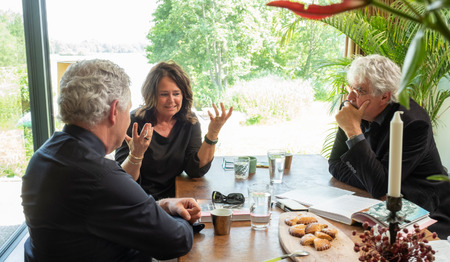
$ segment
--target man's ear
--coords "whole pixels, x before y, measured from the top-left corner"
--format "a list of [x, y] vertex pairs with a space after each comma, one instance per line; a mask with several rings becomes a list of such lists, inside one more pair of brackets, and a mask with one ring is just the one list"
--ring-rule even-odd
[[111, 123], [114, 124], [115, 124], [117, 120], [117, 116], [119, 112], [118, 113], [118, 108], [117, 103], [118, 105], [118, 100], [114, 100], [111, 104], [110, 106], [110, 110], [108, 118]]
[[391, 96], [391, 92], [386, 92], [382, 94], [382, 101], [387, 104], [388, 103], [389, 103]]

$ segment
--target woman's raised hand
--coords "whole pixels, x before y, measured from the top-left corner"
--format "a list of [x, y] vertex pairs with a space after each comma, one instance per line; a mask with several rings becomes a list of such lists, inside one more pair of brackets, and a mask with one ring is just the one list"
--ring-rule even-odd
[[138, 124], [135, 122], [133, 125], [132, 134], [132, 138], [127, 135], [126, 135], [125, 139], [128, 145], [130, 153], [139, 158], [143, 157], [144, 154], [150, 144], [152, 138], [153, 132], [153, 128], [151, 124], [150, 123], [146, 123], [143, 127], [140, 134], [138, 134]]
[[208, 139], [212, 140], [216, 140], [220, 131], [222, 127], [229, 118], [231, 115], [233, 110], [233, 106], [229, 108], [228, 112], [226, 112], [225, 107], [222, 102], [220, 104], [221, 110], [221, 114], [220, 114], [218, 109], [215, 104], [212, 105], [214, 109], [215, 113], [215, 117], [209, 110], [208, 112], [211, 121], [208, 127], [208, 133], [207, 135]]

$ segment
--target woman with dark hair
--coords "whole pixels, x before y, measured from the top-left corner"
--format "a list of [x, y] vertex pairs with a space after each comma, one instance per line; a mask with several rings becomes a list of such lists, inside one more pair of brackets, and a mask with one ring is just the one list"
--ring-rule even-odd
[[[131, 124], [126, 134], [131, 137], [133, 132], [141, 134], [142, 129], [148, 130], [144, 136], [144, 140], [152, 140], [147, 150], [142, 152], [141, 146], [136, 148], [130, 144], [130, 149], [126, 141], [116, 151], [115, 158], [122, 164], [122, 168], [130, 174], [138, 174], [132, 177], [141, 184], [142, 188], [156, 199], [160, 199], [175, 196], [175, 178], [184, 171], [189, 176], [194, 178], [201, 177], [209, 170], [220, 130], [232, 113], [232, 106], [227, 113], [224, 106], [220, 103], [221, 113], [213, 103], [215, 116], [209, 111], [210, 121], [207, 132], [202, 143], [200, 123], [191, 109], [193, 104], [193, 95], [189, 78], [182, 68], [173, 61], [159, 63], [151, 69], [144, 83], [141, 91], [144, 98], [144, 105], [131, 112]], [[149, 123], [153, 126], [147, 129], [143, 127]]]

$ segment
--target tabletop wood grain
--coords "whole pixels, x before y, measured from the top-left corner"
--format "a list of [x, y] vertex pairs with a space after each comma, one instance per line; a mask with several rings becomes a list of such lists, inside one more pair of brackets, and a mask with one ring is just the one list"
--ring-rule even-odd
[[[264, 231], [251, 230], [250, 221], [233, 221], [230, 234], [225, 236], [215, 236], [211, 223], [205, 223], [206, 228], [194, 236], [194, 246], [188, 254], [178, 259], [180, 261], [263, 261], [281, 255], [285, 252], [280, 244], [278, 234], [278, 226], [279, 216], [283, 211], [274, 205], [272, 209], [271, 221], [268, 229]], [[176, 178], [176, 197], [192, 197], [198, 199], [210, 199], [213, 190], [217, 190], [224, 194], [239, 192], [247, 196], [247, 186], [252, 183], [259, 182], [269, 182], [269, 172], [267, 168], [257, 168], [256, 173], [252, 175], [246, 180], [235, 180], [233, 170], [223, 170], [222, 165], [223, 158], [230, 161], [233, 157], [215, 157], [210, 170], [204, 177], [192, 179], [183, 174]], [[285, 171], [282, 183], [274, 186], [274, 195], [300, 188], [305, 185], [314, 184], [327, 185], [353, 191], [359, 196], [370, 197], [369, 192], [347, 185], [336, 180], [329, 174], [327, 160], [320, 155], [294, 155], [292, 162], [291, 169]], [[352, 239], [357, 239], [351, 235], [353, 230], [363, 232], [362, 227], [345, 225], [331, 220], [326, 220]], [[266, 156], [257, 156], [258, 161], [267, 161]]]

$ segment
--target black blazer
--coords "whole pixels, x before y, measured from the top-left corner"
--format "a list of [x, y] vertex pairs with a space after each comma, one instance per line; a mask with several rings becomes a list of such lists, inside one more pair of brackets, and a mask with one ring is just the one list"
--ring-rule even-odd
[[402, 185], [401, 192], [405, 198], [417, 204], [430, 211], [432, 217], [439, 221], [435, 227], [439, 227], [438, 233], [440, 237], [450, 235], [450, 183], [427, 180], [428, 176], [436, 174], [447, 174], [443, 166], [434, 140], [431, 121], [426, 111], [411, 99], [409, 110], [397, 103], [389, 105], [386, 109], [386, 116], [381, 123], [362, 121], [361, 125], [365, 138], [349, 149], [346, 143], [347, 138], [343, 130], [339, 128], [329, 160], [329, 172], [339, 181], [367, 190], [374, 198], [380, 198], [386, 195], [388, 183], [389, 148], [390, 122], [395, 112], [400, 111], [404, 112], [401, 116], [404, 125], [402, 163]]

